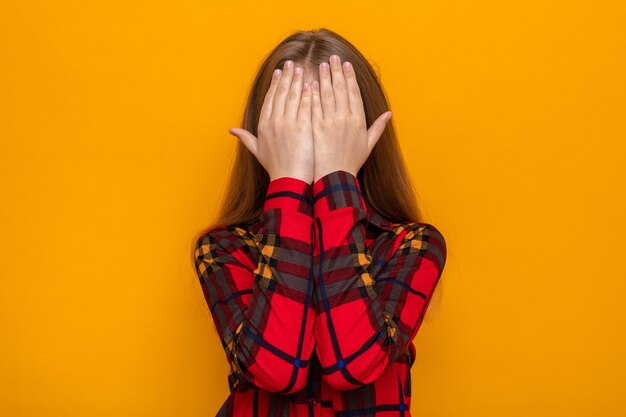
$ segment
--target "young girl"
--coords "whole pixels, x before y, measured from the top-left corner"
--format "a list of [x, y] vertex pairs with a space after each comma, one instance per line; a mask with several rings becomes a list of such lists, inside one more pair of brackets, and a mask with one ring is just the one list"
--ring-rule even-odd
[[253, 85], [241, 128], [229, 129], [239, 139], [237, 155], [219, 220], [194, 238], [194, 259], [202, 290], [223, 345], [230, 368], [228, 379], [231, 392], [216, 416], [410, 416], [411, 369], [416, 353], [413, 343], [442, 272], [446, 258], [446, 243], [441, 233], [431, 224], [423, 222], [390, 118], [384, 91], [366, 58], [347, 40], [327, 29], [295, 33], [280, 43], [264, 62]]

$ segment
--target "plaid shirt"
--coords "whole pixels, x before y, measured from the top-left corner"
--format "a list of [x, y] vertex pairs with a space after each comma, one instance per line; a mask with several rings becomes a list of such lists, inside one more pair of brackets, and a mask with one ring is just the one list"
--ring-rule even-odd
[[412, 222], [395, 223], [366, 206], [357, 178], [347, 171], [340, 170], [329, 173], [312, 184], [292, 177], [281, 177], [270, 182], [265, 198], [263, 213], [257, 222], [221, 227], [211, 231], [198, 240], [195, 254], [197, 271], [205, 298], [218, 331], [230, 367], [228, 377], [230, 394], [215, 417], [374, 416], [383, 411], [389, 416], [410, 416], [411, 377], [410, 373], [416, 354], [413, 342], [440, 277], [446, 260], [446, 243], [439, 231], [431, 224]]

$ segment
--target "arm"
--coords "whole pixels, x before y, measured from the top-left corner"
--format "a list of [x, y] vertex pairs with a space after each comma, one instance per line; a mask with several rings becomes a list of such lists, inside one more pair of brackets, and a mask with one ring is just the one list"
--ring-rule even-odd
[[434, 226], [423, 223], [408, 223], [405, 228], [399, 227], [393, 244], [389, 245], [385, 257], [386, 263], [374, 263], [365, 242], [365, 229], [369, 218], [357, 178], [348, 171], [338, 170], [323, 176], [313, 184], [314, 200], [314, 228], [316, 235], [316, 248], [314, 260], [317, 297], [315, 330], [316, 350], [322, 366], [322, 376], [334, 389], [347, 390], [373, 381], [408, 348], [419, 328], [445, 263], [446, 245], [443, 237]]
[[[281, 177], [270, 182], [266, 195], [258, 232], [249, 236], [241, 228], [223, 227], [215, 229], [198, 240], [195, 253], [197, 270], [204, 295], [217, 329], [230, 366], [229, 378], [235, 378], [237, 383], [243, 379], [270, 392], [293, 393], [305, 387], [309, 366], [309, 360], [315, 343], [313, 331], [314, 311], [311, 299], [313, 289], [312, 262], [312, 186], [304, 181], [289, 177]], [[258, 264], [254, 265], [245, 253], [250, 251], [249, 246], [258, 247]]]

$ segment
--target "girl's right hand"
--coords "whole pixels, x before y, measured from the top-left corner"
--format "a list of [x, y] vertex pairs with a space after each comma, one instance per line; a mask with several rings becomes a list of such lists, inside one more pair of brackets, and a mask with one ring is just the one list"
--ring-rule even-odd
[[[303, 70], [299, 67], [293, 69], [293, 61], [287, 60], [282, 71], [275, 69], [270, 86], [266, 94], [261, 111], [257, 130], [258, 138], [248, 131], [240, 128], [229, 128], [229, 133], [237, 137], [253, 154], [268, 173], [271, 181], [278, 178], [287, 176], [303, 180], [310, 184], [313, 180], [314, 170], [314, 153], [311, 108], [311, 87], [307, 84], [303, 84]], [[299, 73], [295, 70], [299, 68]]]

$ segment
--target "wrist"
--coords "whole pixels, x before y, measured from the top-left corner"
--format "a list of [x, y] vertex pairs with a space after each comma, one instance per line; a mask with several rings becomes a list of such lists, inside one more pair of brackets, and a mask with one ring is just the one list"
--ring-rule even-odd
[[365, 210], [366, 206], [357, 176], [346, 170], [335, 170], [321, 177], [313, 183], [312, 189], [313, 197], [313, 208], [315, 217], [320, 217], [328, 213], [342, 208], [349, 207]]
[[284, 178], [289, 178], [309, 183], [308, 182], [306, 178], [307, 178], [307, 176], [301, 173], [282, 173], [284, 174], [280, 174], [270, 175], [269, 177], [270, 183]]
[[355, 171], [354, 169], [345, 167], [341, 168], [341, 167], [330, 168], [316, 168], [314, 177], [313, 178], [313, 182], [314, 184], [324, 177], [334, 172], [340, 171], [344, 171], [351, 174], [352, 176], [356, 177], [358, 170]]
[[290, 211], [299, 211], [310, 216], [313, 214], [313, 196], [312, 185], [306, 181], [292, 176], [281, 176], [270, 181], [266, 193], [264, 205], [264, 211], [277, 208]]

